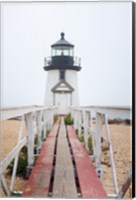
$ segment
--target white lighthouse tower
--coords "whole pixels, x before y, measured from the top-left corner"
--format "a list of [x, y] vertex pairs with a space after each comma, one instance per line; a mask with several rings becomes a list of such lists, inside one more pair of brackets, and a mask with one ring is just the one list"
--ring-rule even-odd
[[45, 96], [45, 105], [50, 106], [57, 106], [59, 111], [59, 114], [66, 114], [67, 112], [67, 108], [70, 106], [79, 106], [78, 84], [78, 81], [77, 72], [81, 70], [80, 63], [80, 59], [76, 57], [74, 57], [74, 45], [65, 40], [64, 35], [66, 34], [62, 33], [61, 34], [61, 39], [57, 42], [55, 44], [51, 45], [51, 57], [45, 58], [45, 61], [44, 70], [48, 72], [47, 77], [46, 87]]

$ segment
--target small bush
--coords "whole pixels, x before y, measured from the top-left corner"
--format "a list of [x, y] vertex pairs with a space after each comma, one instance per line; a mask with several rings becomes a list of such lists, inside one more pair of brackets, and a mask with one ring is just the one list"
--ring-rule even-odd
[[83, 144], [84, 140], [84, 136], [81, 132], [80, 136], [78, 136], [78, 137], [81, 143], [82, 142]]
[[65, 125], [73, 125], [74, 121], [72, 118], [70, 113], [67, 115], [66, 115], [64, 119]]
[[[19, 175], [25, 178], [26, 173], [26, 169], [28, 161], [27, 154], [27, 146], [24, 146], [21, 151], [19, 155], [18, 163], [17, 170], [17, 175]], [[14, 159], [8, 167], [8, 173], [11, 174], [12, 174], [14, 163]]]
[[92, 136], [90, 135], [88, 139], [88, 144], [89, 154], [92, 155], [93, 155], [93, 147]]
[[53, 122], [55, 123], [58, 119], [59, 117], [56, 113], [53, 117]]

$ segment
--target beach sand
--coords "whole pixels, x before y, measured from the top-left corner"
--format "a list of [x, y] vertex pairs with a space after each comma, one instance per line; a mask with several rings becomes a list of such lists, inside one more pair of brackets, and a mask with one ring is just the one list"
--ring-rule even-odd
[[[117, 124], [111, 125], [109, 125], [109, 127], [111, 138], [113, 150], [114, 159], [116, 168], [118, 184], [119, 191], [121, 187], [121, 186], [124, 182], [128, 174], [129, 169], [132, 163], [131, 157], [132, 145], [131, 141], [132, 139], [132, 127], [129, 125], [121, 124], [115, 125]], [[3, 121], [1, 124], [1, 153], [0, 160], [1, 160], [8, 155], [8, 154], [13, 148], [17, 143], [19, 130], [20, 128], [20, 121], [16, 120], [6, 120], [8, 121]], [[109, 158], [107, 151], [103, 151], [102, 156], [102, 160], [106, 163], [102, 165], [103, 167], [103, 176], [102, 181], [105, 188], [108, 193], [112, 194], [114, 190], [113, 189], [111, 167], [108, 166]], [[27, 181], [20, 177], [16, 177], [16, 181], [14, 189], [16, 191], [23, 191], [24, 188], [27, 182]], [[132, 185], [127, 192], [125, 196], [126, 198], [130, 198], [132, 190]], [[106, 139], [105, 130], [103, 126], [103, 131], [102, 135], [104, 139]], [[6, 178], [9, 185], [10, 183], [10, 176], [6, 174]], [[0, 197], [4, 196], [4, 194], [2, 190], [0, 190]], [[26, 134], [26, 130], [24, 127], [23, 136], [22, 135], [23, 138]]]
[[[127, 178], [130, 167], [132, 164], [132, 127], [128, 125], [122, 124], [114, 125], [116, 124], [112, 125], [109, 125], [110, 134], [111, 138], [113, 152], [113, 156], [116, 169], [117, 181], [119, 190], [120, 190], [122, 185], [126, 179]], [[111, 167], [107, 166], [108, 165], [103, 165], [103, 180], [106, 191], [110, 194], [112, 194], [114, 190], [112, 174]], [[106, 160], [108, 164], [109, 162], [109, 154], [105, 151], [103, 151], [102, 155], [102, 159], [103, 161], [105, 157], [105, 162]], [[127, 198], [131, 197], [132, 189], [132, 185], [131, 185], [127, 192], [125, 196]], [[105, 139], [105, 131], [103, 126], [103, 136]]]

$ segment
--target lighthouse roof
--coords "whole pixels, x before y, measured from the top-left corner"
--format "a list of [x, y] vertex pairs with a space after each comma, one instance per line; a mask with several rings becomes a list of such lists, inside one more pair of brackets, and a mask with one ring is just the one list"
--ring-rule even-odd
[[52, 47], [56, 47], [63, 46], [67, 47], [65, 46], [70, 47], [74, 47], [74, 45], [70, 43], [66, 40], [65, 40], [64, 36], [66, 35], [62, 32], [60, 35], [61, 35], [61, 39], [52, 45], [50, 46]]

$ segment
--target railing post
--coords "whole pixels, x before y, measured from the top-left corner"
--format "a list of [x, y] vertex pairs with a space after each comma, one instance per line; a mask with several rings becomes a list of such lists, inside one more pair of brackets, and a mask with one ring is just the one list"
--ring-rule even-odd
[[78, 128], [78, 112], [79, 111], [75, 110], [75, 129], [77, 132]]
[[84, 133], [84, 141], [87, 152], [88, 150], [88, 122], [87, 117], [87, 113], [84, 109], [83, 114], [83, 119]]
[[27, 175], [28, 177], [31, 172], [32, 167], [34, 163], [34, 141], [33, 126], [33, 118], [32, 113], [32, 112], [25, 115], [26, 119], [27, 136], [28, 142], [28, 162], [27, 171]]
[[46, 111], [45, 109], [43, 115], [44, 127], [44, 140], [47, 136], [47, 130], [46, 117]]
[[74, 110], [74, 128], [76, 131], [77, 127], [77, 121], [76, 114], [76, 110]]
[[53, 107], [50, 111], [50, 120], [51, 128], [53, 124], [53, 120], [54, 112]]
[[47, 125], [47, 131], [51, 130], [50, 129], [50, 111], [51, 110], [47, 109], [46, 118], [47, 116], [47, 123], [46, 121]]
[[121, 189], [118, 194], [117, 198], [120, 199], [122, 199], [125, 195], [132, 181], [132, 168], [131, 166], [127, 177], [121, 188]]
[[103, 120], [103, 115], [100, 113], [96, 113], [96, 125], [95, 140], [95, 144], [96, 144], [95, 148], [96, 146], [95, 151], [95, 160], [96, 170], [99, 178], [100, 177], [101, 177], [102, 172], [101, 163], [101, 135]]
[[106, 114], [105, 116], [104, 120], [105, 119], [106, 133], [109, 145], [111, 146], [109, 146], [110, 150], [110, 158], [112, 169], [112, 173], [114, 185], [114, 190], [117, 195], [118, 191], [118, 186], [117, 181], [116, 170], [114, 161], [113, 156], [112, 145], [110, 135], [108, 124], [108, 119]]
[[78, 135], [82, 134], [81, 133], [81, 113], [79, 109], [78, 114]]
[[8, 187], [7, 183], [4, 176], [3, 175], [2, 173], [0, 176], [0, 186], [2, 186], [5, 193], [9, 198], [10, 195], [10, 191]]
[[[10, 191], [13, 191], [14, 187], [15, 178], [18, 164], [19, 154], [20, 150], [16, 156], [14, 163], [14, 165], [12, 175], [10, 187]], [[22, 134], [24, 126], [24, 116], [22, 116], [21, 124], [20, 129], [19, 135], [18, 138], [18, 145], [20, 143], [22, 136]]]
[[92, 137], [93, 153], [93, 157], [92, 157], [94, 160], [95, 156], [95, 151], [96, 153], [95, 148], [96, 148], [95, 145], [95, 141], [94, 130], [92, 118], [92, 113], [90, 110], [89, 114], [90, 120], [89, 118], [89, 123], [90, 133]]
[[36, 114], [37, 129], [38, 131], [38, 141], [37, 152], [39, 155], [40, 150], [42, 146], [42, 111], [37, 111]]

